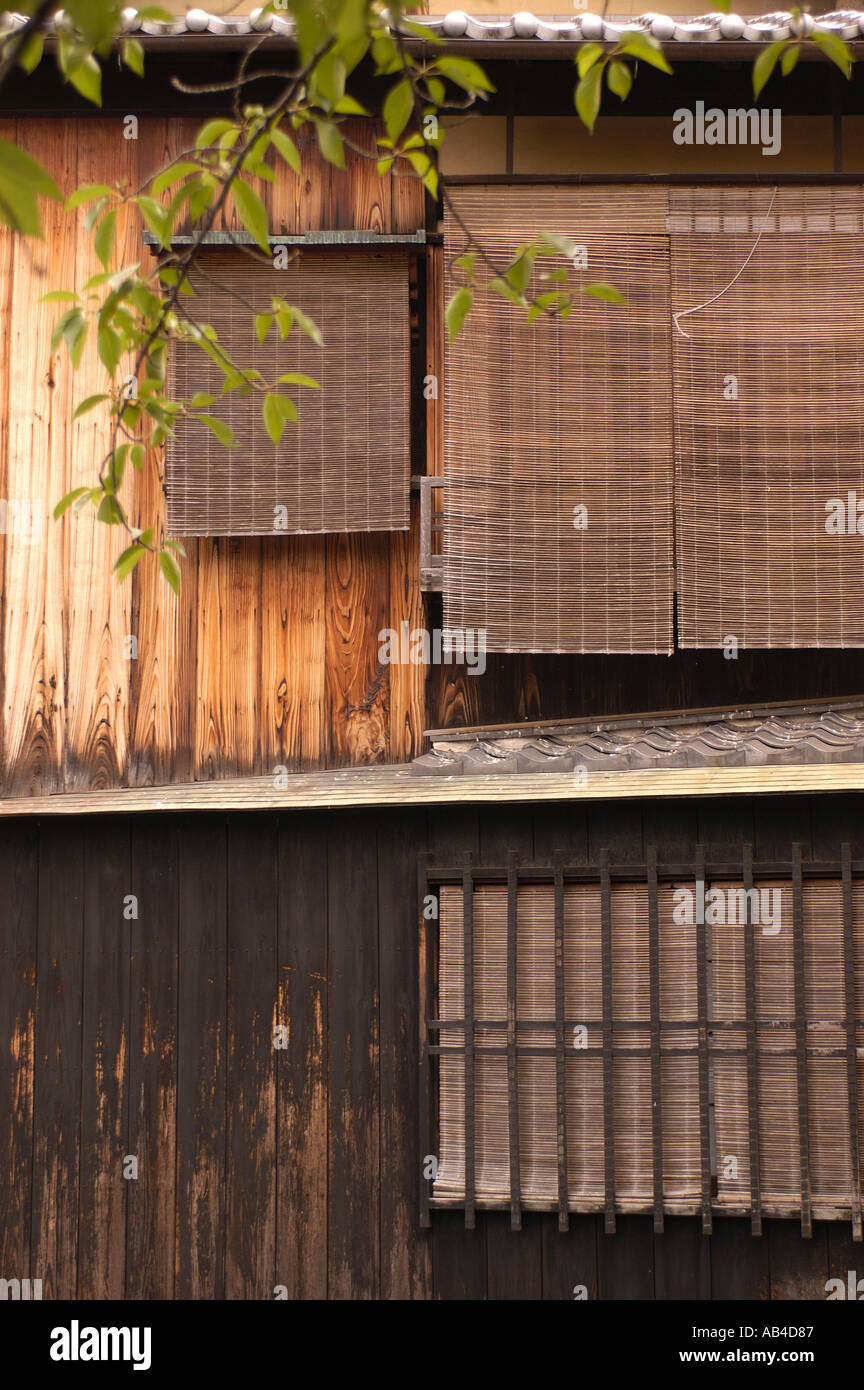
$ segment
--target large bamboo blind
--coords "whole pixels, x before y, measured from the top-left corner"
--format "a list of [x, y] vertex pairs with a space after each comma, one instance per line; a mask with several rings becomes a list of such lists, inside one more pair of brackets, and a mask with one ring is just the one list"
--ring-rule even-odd
[[669, 189], [673, 313], [685, 312], [673, 330], [674, 356], [679, 641], [684, 647], [718, 647], [731, 634], [745, 647], [864, 646], [864, 545], [860, 536], [826, 533], [826, 503], [852, 492], [861, 497], [864, 432], [864, 285], [858, 271], [864, 257], [864, 191], [856, 187]]
[[[668, 652], [672, 645], [672, 422], [670, 389], [669, 286], [665, 191], [592, 188], [484, 188], [452, 191], [459, 215], [491, 256], [508, 258], [541, 229], [563, 233], [587, 249], [588, 265], [575, 278], [611, 282], [629, 299], [628, 310], [584, 297], [569, 321], [542, 319], [528, 327], [519, 311], [490, 291], [482, 288], [464, 329], [447, 351], [445, 370], [444, 611], [447, 627], [485, 629], [488, 650], [554, 652]], [[465, 242], [456, 218], [445, 221], [445, 240], [453, 290], [452, 260]], [[573, 527], [576, 507], [587, 507], [587, 530]], [[564, 265], [563, 259], [548, 258], [542, 268]]]
[[[282, 386], [299, 407], [299, 422], [287, 424], [278, 447], [272, 443], [262, 423], [260, 391], [226, 395], [211, 410], [232, 425], [240, 447], [229, 451], [203, 425], [181, 422], [167, 452], [168, 526], [177, 535], [246, 535], [407, 529], [410, 520], [408, 257], [397, 251], [304, 252], [300, 260], [280, 270], [260, 265], [236, 250], [204, 252], [201, 272], [190, 276], [197, 293], [190, 310], [199, 321], [211, 324], [239, 367], [258, 369], [270, 382], [284, 372], [302, 372], [319, 382], [322, 389]], [[268, 313], [273, 295], [280, 295], [310, 316], [323, 332], [324, 346], [319, 348], [295, 326], [284, 342], [273, 328], [259, 345], [249, 305]], [[173, 353], [173, 391], [183, 398], [203, 390], [218, 395], [224, 377], [196, 348], [178, 346]]]
[[[441, 885], [437, 972], [426, 971], [427, 1064], [437, 1063], [437, 1127], [422, 1138], [438, 1156], [437, 1176], [423, 1203], [464, 1207], [470, 1225], [475, 1207], [509, 1207], [517, 1225], [521, 1209], [557, 1209], [564, 1229], [568, 1211], [605, 1211], [607, 1228], [614, 1229], [616, 1212], [652, 1212], [659, 1230], [665, 1214], [701, 1214], [707, 1231], [715, 1214], [750, 1214], [757, 1233], [764, 1215], [799, 1216], [807, 1234], [813, 1219], [849, 1219], [860, 1239], [864, 1129], [864, 870], [844, 848], [836, 863], [803, 865], [797, 850], [787, 864], [756, 866], [746, 848], [740, 867], [699, 865], [615, 868], [605, 859], [591, 869], [464, 870], [462, 883]], [[771, 918], [749, 925], [742, 899], [735, 925], [675, 920], [675, 890], [703, 880], [706, 893], [756, 887]]]

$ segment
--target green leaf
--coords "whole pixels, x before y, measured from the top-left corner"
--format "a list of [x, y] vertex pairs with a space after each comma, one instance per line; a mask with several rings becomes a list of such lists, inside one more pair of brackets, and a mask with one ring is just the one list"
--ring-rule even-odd
[[345, 169], [345, 161], [343, 144], [341, 136], [335, 124], [328, 122], [318, 122], [316, 128], [319, 147], [324, 158], [335, 166], [341, 169]]
[[98, 62], [91, 54], [86, 57], [83, 62], [68, 72], [68, 80], [71, 84], [83, 97], [94, 105], [101, 106], [101, 69]]
[[197, 392], [192, 397], [189, 403], [191, 408], [194, 410], [213, 404], [218, 398], [211, 394], [204, 392]]
[[40, 298], [40, 303], [59, 302], [73, 302], [78, 303], [78, 295], [72, 291], [62, 290], [56, 290], [48, 293]]
[[170, 243], [172, 227], [165, 208], [153, 198], [140, 194], [135, 200], [141, 212], [148, 229], [155, 235], [160, 245], [166, 250], [170, 249]]
[[580, 80], [576, 88], [575, 97], [575, 105], [580, 118], [588, 130], [592, 133], [600, 107], [604, 64], [598, 63], [590, 68], [586, 75]]
[[29, 187], [36, 193], [62, 202], [62, 196], [55, 182], [39, 162], [10, 142], [0, 139], [0, 171], [10, 179]]
[[298, 385], [320, 390], [320, 383], [308, 376], [302, 373], [286, 373], [278, 377], [278, 382], [281, 383]]
[[224, 133], [234, 127], [234, 122], [223, 118], [217, 118], [206, 123], [199, 131], [196, 137], [195, 146], [197, 150], [207, 149], [215, 144]]
[[169, 548], [179, 554], [184, 558], [188, 558], [182, 542], [176, 539], [166, 539], [164, 543], [165, 547]]
[[410, 82], [406, 79], [395, 84], [388, 92], [383, 104], [382, 113], [387, 134], [391, 140], [396, 141], [409, 121], [413, 107], [413, 96]]
[[771, 44], [759, 54], [753, 65], [752, 77], [754, 96], [758, 98], [769, 79], [780, 55], [787, 45], [788, 40], [778, 40]]
[[58, 322], [52, 335], [51, 349], [53, 353], [59, 346], [60, 342], [65, 342], [70, 359], [74, 368], [78, 368], [86, 338], [88, 325], [85, 316], [77, 309], [68, 310]]
[[459, 257], [454, 261], [454, 266], [463, 270], [469, 276], [473, 276], [477, 255], [477, 251], [470, 251]]
[[123, 64], [142, 78], [144, 77], [144, 49], [140, 42], [134, 39], [125, 39], [121, 46], [121, 56]]
[[605, 52], [603, 45], [592, 42], [582, 45], [579, 49], [575, 58], [578, 74], [580, 78], [600, 59], [604, 56]]
[[349, 115], [356, 115], [369, 118], [370, 112], [365, 108], [352, 96], [345, 93], [333, 107], [334, 113]]
[[272, 142], [283, 159], [295, 173], [299, 175], [301, 171], [300, 157], [295, 143], [288, 135], [279, 128], [274, 128], [271, 133]]
[[84, 221], [84, 228], [87, 235], [91, 235], [95, 224], [101, 215], [109, 200], [105, 197], [101, 197], [94, 203], [85, 216]]
[[513, 287], [505, 278], [499, 277], [495, 277], [489, 281], [489, 288], [496, 294], [514, 304], [521, 306], [524, 304], [524, 295]]
[[159, 173], [153, 180], [151, 186], [151, 191], [154, 197], [158, 197], [173, 184], [181, 179], [185, 179], [189, 175], [200, 171], [201, 165], [190, 161], [183, 161], [173, 164]]
[[78, 499], [90, 492], [89, 487], [77, 487], [65, 495], [57, 504], [54, 509], [53, 514], [54, 519], [59, 519], [68, 508]]
[[473, 304], [473, 294], [467, 287], [460, 287], [451, 298], [446, 308], [445, 315], [445, 321], [448, 338], [451, 342], [457, 337]]
[[595, 298], [619, 304], [626, 305], [628, 301], [614, 286], [605, 282], [596, 282], [580, 287], [582, 293]]
[[205, 424], [209, 428], [220, 443], [226, 446], [232, 445], [234, 441], [234, 431], [227, 423], [215, 417], [203, 414], [196, 414], [194, 418]]
[[268, 392], [265, 396], [262, 408], [263, 421], [268, 434], [274, 445], [278, 445], [284, 430], [285, 420], [279, 407], [276, 395]]
[[113, 253], [117, 216], [116, 209], [108, 210], [100, 222], [94, 240], [94, 249], [99, 260], [106, 269]]
[[851, 77], [852, 56], [847, 44], [834, 33], [817, 30], [813, 32], [812, 39], [821, 48], [829, 58], [841, 71], [847, 79]]
[[144, 445], [140, 443], [133, 445], [131, 452], [131, 461], [136, 470], [140, 472], [144, 460], [146, 451]]
[[610, 90], [623, 101], [627, 98], [632, 86], [632, 74], [628, 66], [620, 61], [614, 60], [609, 65], [607, 71], [607, 84]]
[[97, 520], [109, 525], [122, 525], [124, 521], [123, 513], [115, 497], [110, 493], [106, 492], [99, 506], [97, 513]]
[[244, 180], [237, 178], [232, 185], [232, 192], [236, 209], [243, 225], [251, 234], [261, 249], [268, 253], [270, 249], [268, 237], [269, 233], [268, 215], [264, 204], [258, 194]]
[[139, 561], [147, 552], [145, 547], [136, 541], [122, 552], [115, 563], [113, 568], [117, 574], [118, 582], [122, 582], [132, 572]]
[[482, 68], [475, 62], [468, 59], [445, 56], [436, 59], [436, 68], [441, 75], [468, 92], [494, 92], [495, 90]]
[[99, 357], [109, 374], [113, 376], [118, 366], [123, 349], [123, 342], [121, 337], [109, 324], [104, 324], [98, 329], [97, 342], [97, 348]]
[[673, 71], [663, 53], [661, 46], [658, 41], [641, 31], [628, 31], [622, 38], [619, 47], [619, 53], [634, 57], [668, 74]]
[[523, 253], [509, 266], [506, 272], [506, 280], [518, 292], [523, 293], [529, 284], [533, 269], [533, 257], [527, 253]]
[[91, 395], [81, 402], [74, 412], [73, 419], [78, 419], [98, 404], [111, 398], [106, 394], [101, 394]]
[[44, 44], [44, 35], [40, 31], [30, 36], [20, 52], [18, 58], [18, 64], [29, 76], [35, 69], [41, 60]]
[[180, 593], [180, 573], [179, 568], [171, 553], [165, 549], [159, 551], [158, 562], [163, 575], [176, 595]]
[[47, 196], [62, 202], [62, 194], [43, 166], [8, 141], [0, 139], [0, 221], [21, 234], [41, 238], [42, 224], [38, 201], [38, 196]]
[[106, 184], [88, 184], [77, 188], [67, 199], [65, 205], [66, 210], [71, 210], [85, 203], [99, 199], [111, 197], [116, 191]]
[[544, 232], [540, 232], [539, 237], [540, 241], [548, 246], [551, 252], [558, 253], [571, 260], [576, 253], [576, 244], [569, 238], [559, 234]]
[[261, 313], [255, 316], [255, 331], [259, 343], [263, 343], [268, 333], [274, 322], [274, 315]]
[[781, 61], [781, 72], [783, 76], [787, 76], [792, 72], [796, 65], [800, 54], [801, 48], [799, 44], [794, 44], [783, 53]]
[[301, 330], [314, 342], [319, 346], [323, 346], [323, 336], [320, 329], [317, 324], [297, 307], [293, 305], [293, 319]]

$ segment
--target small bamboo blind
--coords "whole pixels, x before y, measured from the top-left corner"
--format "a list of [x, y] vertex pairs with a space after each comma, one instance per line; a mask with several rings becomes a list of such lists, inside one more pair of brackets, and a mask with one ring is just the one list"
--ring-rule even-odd
[[[850, 1219], [860, 1240], [864, 1126], [864, 870], [844, 845], [837, 863], [804, 864], [796, 846], [788, 864], [754, 866], [748, 846], [739, 865], [658, 866], [652, 852], [643, 868], [610, 866], [607, 856], [590, 868], [462, 869], [462, 882], [441, 884], [438, 951], [426, 973], [427, 1067], [437, 1062], [437, 1123], [421, 1139], [438, 1158], [437, 1178], [420, 1193], [425, 1217], [431, 1206], [463, 1206], [470, 1226], [476, 1207], [509, 1208], [517, 1226], [522, 1209], [558, 1209], [562, 1230], [569, 1211], [605, 1211], [607, 1230], [614, 1230], [616, 1213], [653, 1212], [655, 1229], [662, 1230], [664, 1213], [700, 1216], [707, 1232], [715, 1214], [749, 1214], [757, 1234], [764, 1216], [798, 1216], [807, 1235], [814, 1219]], [[709, 911], [682, 923], [677, 888], [688, 887], [698, 903], [698, 881], [704, 882]], [[712, 924], [712, 888], [738, 905]], [[765, 916], [745, 905], [744, 891], [756, 887]]]
[[[524, 652], [670, 652], [672, 645], [672, 515], [673, 459], [669, 326], [669, 280], [665, 190], [554, 187], [545, 189], [482, 187], [452, 191], [459, 216], [491, 257], [505, 260], [541, 229], [566, 234], [587, 251], [587, 268], [573, 272], [575, 280], [612, 282], [628, 299], [627, 308], [581, 297], [569, 321], [545, 319], [528, 326], [518, 310], [486, 288], [480, 289], [463, 331], [446, 351], [445, 376], [444, 621], [451, 628], [485, 628], [487, 650]], [[450, 295], [455, 286], [451, 262], [465, 244], [459, 222], [451, 215], [444, 221]], [[575, 508], [587, 508], [587, 529], [574, 527]], [[541, 258], [540, 270], [564, 266], [563, 258]], [[538, 280], [535, 293], [549, 288]]]
[[[167, 451], [167, 518], [174, 535], [245, 535], [396, 530], [409, 527], [410, 433], [408, 258], [400, 252], [304, 252], [301, 259], [280, 270], [260, 265], [238, 251], [208, 251], [201, 256], [201, 271], [190, 275], [197, 297], [186, 302], [197, 320], [212, 325], [239, 368], [257, 368], [269, 382], [286, 372], [302, 372], [319, 382], [322, 390], [287, 385], [280, 388], [298, 404], [299, 422], [287, 424], [278, 447], [272, 443], [263, 425], [261, 391], [223, 396], [209, 411], [230, 423], [240, 447], [229, 451], [203, 425], [181, 421]], [[219, 395], [223, 373], [196, 348], [179, 345], [172, 354], [172, 390], [182, 398], [201, 391]], [[311, 316], [324, 334], [321, 349], [295, 326], [283, 342], [274, 327], [261, 345], [255, 336], [252, 311], [269, 312], [274, 294]]]
[[864, 646], [864, 544], [859, 534], [827, 534], [825, 504], [862, 491], [862, 448], [864, 444], [864, 286], [857, 272], [864, 256], [864, 190], [856, 187], [669, 189], [673, 313], [680, 315], [673, 330], [676, 452], [676, 502], [679, 641], [683, 647], [719, 647], [732, 634], [743, 647]]

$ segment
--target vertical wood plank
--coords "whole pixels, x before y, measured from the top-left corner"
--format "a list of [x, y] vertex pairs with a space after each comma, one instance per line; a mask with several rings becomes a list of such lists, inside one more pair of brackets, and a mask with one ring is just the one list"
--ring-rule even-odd
[[[131, 663], [130, 747], [127, 774], [128, 784], [136, 786], [193, 781], [195, 761], [197, 602], [197, 539], [184, 539], [188, 559], [179, 558], [182, 588], [179, 597], [172, 594], [155, 561], [146, 556], [133, 571], [131, 593], [131, 630], [138, 640], [138, 658]], [[165, 450], [149, 448], [140, 475], [135, 476], [138, 527], [154, 526], [157, 537], [164, 538], [166, 521], [165, 482]], [[186, 148], [181, 122], [146, 116], [140, 123], [138, 144], [142, 182]]]
[[0, 1064], [0, 1213], [0, 1267], [7, 1278], [43, 1277], [40, 1266], [31, 1267], [31, 1227], [33, 1184], [33, 1126], [35, 1059], [38, 878], [38, 828], [34, 821], [18, 824], [0, 838]]
[[[8, 423], [10, 416], [11, 318], [15, 237], [9, 228], [2, 226], [0, 230], [0, 419]], [[6, 778], [5, 681], [5, 661], [0, 661], [0, 790], [4, 787]], [[9, 500], [8, 473], [9, 430], [5, 427], [0, 433], [0, 497]], [[5, 568], [6, 561], [7, 535], [4, 531], [0, 536], [0, 591], [5, 596], [7, 591]], [[15, 119], [0, 119], [0, 137], [14, 144], [16, 132]], [[0, 653], [5, 654], [6, 602], [0, 600]]]
[[660, 1300], [709, 1300], [711, 1296], [710, 1238], [703, 1234], [701, 1218], [666, 1218], [663, 1234], [654, 1235], [655, 1299]]
[[328, 856], [328, 948], [331, 1020], [339, 1020], [338, 1029], [331, 1024], [329, 1056], [329, 1099], [328, 1288], [331, 1299], [377, 1299], [380, 1295], [379, 1227], [380, 1214], [379, 975], [377, 916], [377, 828], [368, 816], [362, 821], [333, 815]]
[[803, 1240], [799, 1223], [789, 1220], [775, 1220], [767, 1223], [767, 1233], [769, 1268], [769, 1297], [773, 1300], [818, 1300], [826, 1297], [825, 1285], [829, 1276], [828, 1223], [817, 1223], [810, 1238]]
[[[119, 584], [112, 572], [115, 561], [130, 541], [125, 529], [97, 522], [95, 510], [89, 505], [63, 521], [66, 539], [66, 605], [64, 638], [67, 656], [67, 692], [64, 782], [68, 790], [100, 789], [120, 784], [126, 764], [130, 686], [132, 663], [124, 651], [124, 640], [131, 631], [131, 583]], [[138, 142], [125, 139], [120, 118], [102, 120], [82, 119], [75, 122], [78, 184], [138, 185]], [[94, 486], [110, 443], [111, 420], [105, 407], [98, 407], [71, 424], [71, 447], [60, 494], [79, 486]], [[72, 387], [73, 404], [108, 386], [108, 375], [98, 357], [96, 335], [91, 329]], [[112, 269], [141, 261], [140, 218], [127, 206], [118, 213]], [[79, 208], [66, 235], [77, 237], [76, 286], [103, 270], [84, 227], [86, 208]], [[131, 370], [135, 359], [130, 355], [119, 365], [118, 380]], [[125, 505], [130, 497], [130, 481], [125, 481], [120, 493]]]
[[380, 632], [386, 628], [389, 603], [388, 537], [378, 533], [354, 533], [326, 537], [326, 709], [328, 740], [327, 765], [331, 767], [385, 762], [389, 755], [389, 669], [379, 661]]
[[226, 821], [219, 815], [181, 819], [178, 829], [178, 894], [179, 916], [177, 1102], [177, 1185], [176, 1194], [175, 1297], [179, 1299], [223, 1299], [225, 1295], [226, 1194], [225, 1179], [227, 999], [227, 946]]
[[416, 1199], [423, 1158], [419, 1145], [419, 1044], [416, 1014], [418, 1000], [416, 931], [412, 930], [417, 877], [417, 855], [426, 838], [427, 813], [417, 807], [406, 814], [392, 811], [381, 814], [378, 824], [378, 915], [381, 1130], [380, 1139], [381, 1239], [381, 1298], [422, 1300], [430, 1295], [431, 1281], [429, 1236], [417, 1228]]
[[312, 535], [261, 539], [262, 586], [261, 616], [262, 626], [261, 671], [262, 766], [265, 773], [284, 765], [291, 771], [302, 771], [320, 767], [325, 743], [324, 719], [325, 603], [325, 537]]
[[261, 679], [261, 548], [259, 540], [222, 538], [199, 541], [198, 590], [196, 780], [207, 780], [257, 772], [261, 769], [259, 728]]
[[172, 1299], [175, 1291], [175, 1179], [177, 1112], [177, 1045], [178, 895], [176, 818], [155, 816], [136, 819], [132, 839], [133, 891], [138, 897], [139, 919], [131, 924], [130, 987], [129, 1154], [138, 1158], [138, 1178], [128, 1182], [127, 1268], [126, 1298]]
[[597, 1297], [597, 1247], [598, 1217], [587, 1214], [570, 1214], [568, 1231], [559, 1231], [557, 1218], [547, 1214], [543, 1216], [542, 1235], [542, 1294], [544, 1301], [593, 1300]]
[[122, 1299], [124, 1294], [126, 1249], [126, 1190], [129, 1184], [122, 1174], [128, 1128], [128, 1017], [130, 937], [139, 924], [124, 916], [124, 900], [132, 891], [129, 818], [97, 818], [87, 829], [85, 847], [81, 1081], [82, 1090], [77, 1297], [85, 1299]]
[[[406, 623], [408, 633], [425, 625], [423, 597], [419, 585], [419, 500], [414, 496], [411, 501], [411, 529], [407, 532], [392, 532], [389, 538], [389, 616], [387, 625], [398, 634]], [[407, 663], [389, 666], [390, 697], [389, 716], [389, 758], [395, 762], [407, 762], [422, 753], [425, 722], [425, 683], [427, 668], [422, 664]]]
[[228, 1127], [227, 1137], [228, 1231], [230, 1235], [226, 1252], [226, 1297], [230, 1299], [272, 1299], [275, 1285], [276, 1161], [276, 1055], [273, 1030], [276, 1021], [277, 941], [276, 824], [274, 817], [246, 815], [229, 818], [228, 837]]
[[289, 1300], [327, 1298], [328, 1194], [328, 987], [327, 876], [328, 820], [324, 813], [280, 817], [278, 847], [278, 960], [279, 982], [278, 1023], [288, 1026], [288, 1048], [277, 1055], [277, 1152], [278, 1156], [276, 1282], [285, 1286]]
[[545, 1216], [539, 1213], [522, 1213], [522, 1229], [512, 1230], [508, 1216], [497, 1212], [488, 1212], [483, 1215], [487, 1224], [487, 1296], [490, 1301], [539, 1301], [542, 1297], [542, 1233]]
[[748, 1220], [724, 1217], [714, 1223], [714, 1231], [711, 1238], [711, 1300], [760, 1300], [768, 1298], [770, 1285], [768, 1241], [763, 1237], [753, 1237]]
[[624, 1216], [618, 1215], [615, 1234], [600, 1233], [598, 1237], [598, 1297], [602, 1300], [654, 1299], [654, 1237], [651, 1218], [640, 1216]]
[[39, 851], [39, 918], [36, 977], [37, 988], [33, 1144], [32, 1276], [43, 1280], [43, 1297], [52, 1300], [76, 1297], [78, 1251], [79, 1154], [81, 1131], [81, 1010], [84, 865], [84, 834], [77, 823], [60, 820], [41, 828]]
[[[73, 374], [64, 350], [51, 354], [50, 341], [59, 306], [38, 302], [49, 289], [76, 285], [76, 242], [60, 203], [42, 202], [44, 240], [40, 243], [16, 240], [12, 276], [11, 329], [9, 335], [7, 498], [32, 505], [33, 530], [6, 535], [4, 664], [7, 795], [36, 795], [62, 791], [66, 695], [63, 621], [65, 533], [73, 520], [55, 523], [50, 513], [64, 491], [65, 465], [72, 439]], [[30, 118], [17, 122], [17, 143], [47, 168], [65, 193], [75, 185], [75, 122]]]

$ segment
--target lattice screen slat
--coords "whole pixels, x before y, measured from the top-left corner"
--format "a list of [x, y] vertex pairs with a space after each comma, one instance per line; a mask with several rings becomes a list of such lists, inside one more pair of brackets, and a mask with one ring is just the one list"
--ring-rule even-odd
[[[452, 192], [460, 216], [492, 257], [511, 257], [520, 242], [544, 230], [564, 233], [587, 250], [588, 268], [573, 274], [577, 280], [611, 282], [629, 299], [627, 309], [582, 297], [569, 321], [539, 320], [528, 327], [521, 312], [484, 287], [462, 331], [447, 352], [445, 371], [444, 620], [448, 627], [486, 629], [486, 648], [493, 651], [581, 652], [669, 652], [672, 644], [672, 454], [668, 245], [665, 228], [665, 191], [588, 188], [486, 188], [463, 188]], [[454, 217], [444, 220], [448, 259], [463, 246], [463, 235]], [[576, 507], [587, 507], [588, 529], [573, 528]], [[540, 268], [550, 270], [566, 262], [552, 256]]]
[[[848, 878], [848, 909], [838, 863], [836, 876], [804, 877], [796, 913], [795, 870], [756, 881], [765, 918], [753, 925], [708, 923], [701, 946], [696, 922], [682, 922], [677, 888], [696, 885], [688, 879], [657, 882], [656, 968], [659, 976], [659, 1016], [652, 1020], [651, 881], [609, 884], [609, 960], [604, 966], [602, 882], [562, 882], [566, 1199], [570, 1210], [656, 1211], [654, 1114], [660, 1112], [661, 1209], [673, 1214], [737, 1213], [852, 1219], [860, 1226], [861, 1196], [852, 1174], [864, 1148], [864, 880]], [[479, 1206], [560, 1207], [556, 1101], [556, 888], [552, 882], [520, 882], [515, 890], [515, 999], [508, 992], [508, 884], [484, 883], [480, 869], [472, 889], [475, 1156], [473, 1201]], [[440, 886], [437, 1004], [438, 1034], [438, 1172], [432, 1190], [432, 1204], [457, 1205], [466, 1200], [466, 1165], [464, 887]], [[604, 970], [611, 974], [611, 1133], [604, 1112]], [[510, 1002], [515, 1012], [516, 1085], [508, 1089], [507, 1019]], [[518, 1193], [512, 1189], [510, 1106], [517, 1107], [519, 1140]], [[728, 904], [745, 880], [719, 877], [710, 882]], [[706, 985], [704, 1054], [700, 1057], [700, 970]], [[748, 951], [753, 965], [755, 1010], [747, 1019]], [[652, 1036], [659, 1051], [659, 1093], [652, 1088]], [[576, 1026], [587, 1028], [587, 1047], [573, 1047]], [[846, 1084], [851, 1066], [857, 1079], [854, 1096]], [[614, 1148], [611, 1172], [606, 1161], [607, 1138]], [[759, 1162], [749, 1145], [755, 1131]]]
[[706, 306], [678, 319], [681, 332], [673, 330], [676, 451], [676, 518], [680, 644], [685, 647], [719, 647], [730, 634], [744, 647], [864, 646], [864, 549], [860, 535], [826, 533], [826, 503], [854, 492], [861, 499], [864, 436], [864, 287], [857, 272], [864, 256], [864, 191], [856, 187], [669, 189], [673, 313]]
[[[174, 535], [249, 535], [396, 530], [409, 527], [410, 441], [408, 258], [400, 252], [303, 253], [301, 260], [280, 270], [257, 264], [238, 251], [213, 250], [201, 256], [204, 274], [190, 274], [197, 298], [185, 302], [198, 320], [212, 325], [239, 367], [258, 369], [269, 382], [286, 372], [302, 372], [319, 382], [322, 389], [282, 386], [299, 407], [299, 422], [287, 424], [279, 445], [273, 445], [262, 423], [260, 391], [223, 396], [210, 410], [233, 426], [240, 448], [226, 450], [203, 425], [181, 422], [167, 450], [168, 527]], [[257, 342], [250, 308], [269, 313], [272, 295], [280, 295], [313, 318], [323, 333], [324, 347], [320, 349], [295, 326], [284, 342], [273, 328], [262, 345]], [[177, 396], [190, 397], [201, 390], [219, 396], [223, 375], [199, 350], [179, 345], [172, 354], [172, 387]]]

